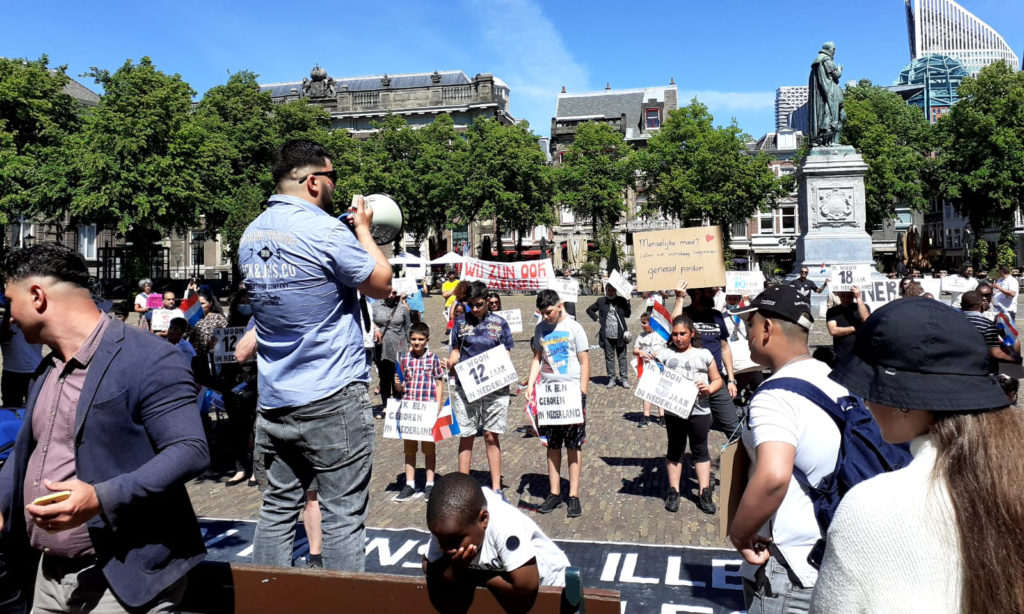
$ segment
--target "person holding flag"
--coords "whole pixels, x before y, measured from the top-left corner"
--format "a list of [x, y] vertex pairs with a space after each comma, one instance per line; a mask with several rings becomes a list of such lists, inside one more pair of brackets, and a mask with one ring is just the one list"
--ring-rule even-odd
[[[807, 266], [801, 266], [799, 277], [789, 283], [798, 289], [802, 296], [809, 298], [811, 290], [820, 295], [831, 280], [827, 277], [820, 288], [813, 280], [808, 279], [809, 270]], [[827, 269], [823, 262], [820, 270], [820, 274], [827, 274]]]
[[[668, 311], [659, 303], [654, 303], [651, 314], [642, 314], [640, 318], [643, 334], [638, 336], [634, 344], [633, 353], [636, 358], [636, 370], [638, 381], [643, 375], [645, 367], [654, 361], [656, 352], [665, 347], [667, 343], [667, 335], [664, 324], [668, 319], [665, 315]], [[643, 413], [637, 428], [646, 428], [650, 422], [651, 401], [643, 400]], [[658, 407], [660, 424], [664, 427], [664, 408]], [[656, 320], [652, 326], [652, 319]], [[661, 312], [656, 311], [659, 307]]]

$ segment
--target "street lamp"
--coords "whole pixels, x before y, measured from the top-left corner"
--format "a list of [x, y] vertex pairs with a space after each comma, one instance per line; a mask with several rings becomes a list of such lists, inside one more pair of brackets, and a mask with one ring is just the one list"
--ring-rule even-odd
[[193, 248], [193, 254], [194, 276], [197, 280], [199, 277], [199, 258], [205, 240], [204, 233], [200, 232], [195, 232], [192, 240]]

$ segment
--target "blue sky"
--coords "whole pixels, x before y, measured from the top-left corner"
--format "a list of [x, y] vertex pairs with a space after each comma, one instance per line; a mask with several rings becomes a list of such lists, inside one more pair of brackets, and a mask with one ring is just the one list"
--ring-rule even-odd
[[[548, 135], [557, 94], [563, 85], [571, 92], [637, 87], [667, 84], [674, 77], [683, 103], [696, 95], [723, 125], [735, 117], [741, 128], [755, 137], [774, 128], [774, 90], [781, 85], [805, 85], [810, 62], [823, 41], [836, 41], [838, 62], [845, 66], [844, 80], [866, 78], [889, 85], [910, 58], [903, 0], [795, 1], [740, 0], [651, 2], [496, 0], [398, 0], [390, 2], [240, 2], [172, 0], [82, 2], [3, 0], [0, 4], [0, 56], [34, 58], [48, 53], [52, 65], [67, 64], [73, 77], [95, 66], [114, 70], [126, 60], [149, 55], [162, 71], [181, 74], [199, 95], [240, 69], [253, 70], [266, 83], [301, 79], [318, 62], [334, 77], [460, 69], [471, 75], [489, 71], [510, 84], [512, 115], [527, 119], [537, 134]], [[963, 0], [962, 4], [996, 29], [1020, 55], [1024, 49], [1024, 3], [1019, 0]], [[98, 89], [89, 79], [80, 79], [87, 87]]]

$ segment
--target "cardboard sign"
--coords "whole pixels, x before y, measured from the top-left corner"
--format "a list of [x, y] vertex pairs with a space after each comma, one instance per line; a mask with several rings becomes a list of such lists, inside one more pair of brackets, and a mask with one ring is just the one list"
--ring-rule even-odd
[[633, 287], [617, 270], [613, 270], [608, 277], [607, 284], [612, 286], [616, 291], [619, 296], [629, 299], [632, 295]]
[[410, 277], [396, 277], [392, 279], [392, 289], [398, 293], [398, 294], [413, 295], [417, 292], [418, 287], [415, 279]]
[[512, 310], [501, 310], [493, 312], [496, 315], [504, 319], [507, 323], [511, 332], [514, 333], [521, 333], [523, 330], [523, 326], [521, 310], [517, 309]]
[[539, 426], [580, 424], [584, 422], [584, 417], [580, 387], [576, 382], [566, 381], [564, 382], [556, 382], [542, 383], [537, 386], [537, 422]]
[[548, 287], [548, 279], [554, 276], [554, 270], [550, 259], [515, 262], [492, 262], [466, 257], [461, 268], [461, 279], [468, 281], [484, 281], [490, 289], [507, 290], [540, 290]]
[[461, 361], [455, 365], [455, 369], [459, 383], [468, 401], [474, 401], [486, 395], [506, 387], [512, 383], [518, 381], [518, 376], [512, 363], [507, 350], [502, 344], [485, 352]]
[[765, 280], [763, 273], [759, 271], [727, 271], [726, 276], [725, 293], [728, 295], [739, 295], [743, 296], [754, 297], [764, 290]]
[[720, 457], [720, 469], [718, 473], [720, 480], [720, 521], [719, 534], [722, 539], [727, 539], [741, 499], [747, 483], [750, 461], [743, 443], [737, 440], [730, 443], [726, 446]]
[[572, 278], [548, 278], [548, 287], [554, 290], [559, 294], [560, 300], [566, 303], [577, 303], [580, 290], [580, 285], [578, 281]]
[[829, 276], [831, 281], [829, 283], [831, 292], [839, 292], [849, 291], [854, 286], [863, 289], [872, 282], [872, 266], [865, 264], [839, 264], [831, 266]]
[[398, 400], [390, 397], [387, 403], [382, 435], [386, 438], [434, 442], [433, 428], [438, 416], [438, 404], [434, 401], [424, 401]]
[[685, 280], [690, 288], [717, 287], [725, 284], [725, 270], [720, 227], [713, 226], [638, 233], [634, 235], [634, 251], [636, 266], [638, 291], [674, 289], [680, 280]]
[[154, 331], [165, 331], [168, 329], [170, 321], [174, 315], [175, 310], [159, 308], [152, 311], [151, 328]]
[[146, 307], [152, 309], [158, 309], [162, 308], [163, 303], [163, 299], [162, 294], [158, 293], [151, 293], [147, 296]]
[[238, 342], [245, 333], [246, 327], [228, 327], [215, 329], [212, 333], [216, 340], [216, 344], [214, 348], [214, 364], [221, 364], [236, 363], [235, 351]]
[[959, 275], [950, 275], [941, 277], [940, 287], [942, 292], [953, 294], [958, 294], [966, 292], [976, 288], [976, 281], [971, 278], [966, 278]]
[[696, 385], [679, 372], [669, 369], [662, 370], [651, 366], [646, 368], [638, 383], [634, 395], [682, 418], [688, 418], [693, 409], [698, 393]]

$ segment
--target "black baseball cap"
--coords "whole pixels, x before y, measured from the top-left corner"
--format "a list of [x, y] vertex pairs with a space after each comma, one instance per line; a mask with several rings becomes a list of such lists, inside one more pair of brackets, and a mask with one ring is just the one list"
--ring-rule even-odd
[[808, 296], [803, 296], [796, 287], [786, 284], [776, 284], [768, 287], [746, 305], [729, 310], [730, 314], [741, 315], [755, 311], [795, 323], [807, 330], [811, 329], [814, 321]]
[[853, 350], [830, 374], [830, 378], [843, 385], [852, 393], [872, 402], [903, 409], [937, 411], [985, 411], [1002, 409], [1010, 404], [995, 375], [989, 372], [989, 350], [981, 334], [962, 313], [935, 300], [921, 297], [897, 299], [881, 307], [867, 319], [857, 332]]

